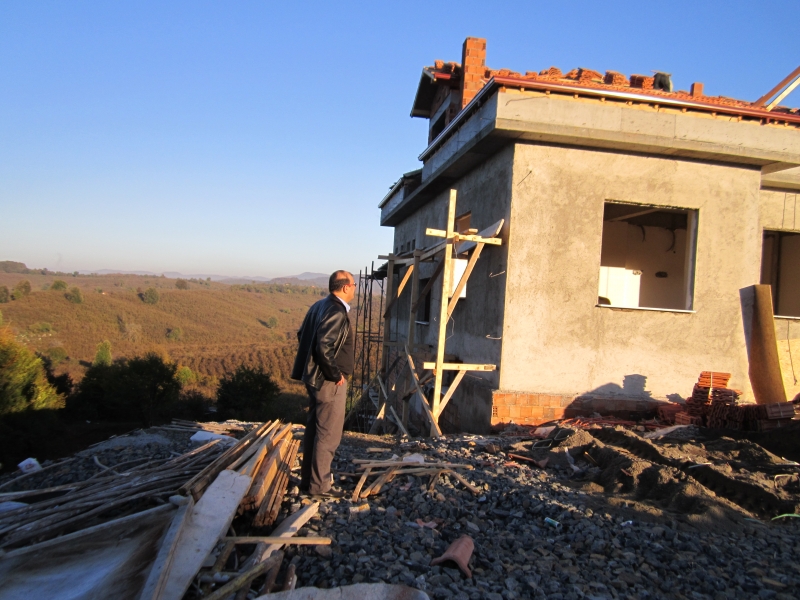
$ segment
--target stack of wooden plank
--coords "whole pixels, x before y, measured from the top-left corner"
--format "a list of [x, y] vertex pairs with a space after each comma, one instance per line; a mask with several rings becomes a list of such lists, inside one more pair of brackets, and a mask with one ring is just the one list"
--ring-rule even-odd
[[[401, 459], [385, 461], [376, 461], [360, 459], [354, 459], [353, 463], [357, 464], [357, 470], [363, 472], [357, 484], [351, 499], [354, 502], [364, 499], [373, 494], [378, 494], [383, 486], [389, 483], [398, 476], [409, 475], [419, 476], [424, 475], [430, 475], [429, 490], [432, 492], [440, 476], [444, 474], [451, 476], [458, 481], [474, 494], [478, 494], [480, 490], [472, 484], [457, 471], [474, 469], [471, 465], [445, 462], [424, 462], [421, 456], [417, 455], [415, 460]], [[365, 488], [365, 484], [370, 477], [375, 477], [371, 484]]]
[[162, 504], [180, 488], [181, 484], [205, 471], [221, 453], [222, 447], [219, 440], [214, 440], [196, 449], [171, 459], [152, 460], [127, 469], [107, 468], [102, 474], [80, 482], [48, 488], [2, 494], [1, 500], [21, 503], [25, 505], [0, 514], [0, 549], [6, 550], [44, 542], [55, 537], [84, 529], [150, 509], [156, 504]]

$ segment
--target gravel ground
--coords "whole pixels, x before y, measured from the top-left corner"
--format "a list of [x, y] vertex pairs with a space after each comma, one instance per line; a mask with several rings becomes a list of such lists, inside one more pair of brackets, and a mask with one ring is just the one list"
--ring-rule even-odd
[[[428, 492], [428, 478], [406, 476], [384, 487], [380, 495], [368, 497], [369, 511], [351, 514], [349, 500], [327, 502], [300, 535], [331, 536], [332, 546], [291, 546], [286, 555], [297, 565], [298, 586], [331, 587], [361, 582], [403, 583], [426, 591], [432, 598], [487, 599], [537, 598], [564, 599], [601, 598], [779, 598], [797, 598], [800, 584], [800, 522], [792, 517], [771, 522], [707, 487], [671, 463], [698, 432], [686, 431], [659, 443], [647, 461], [639, 457], [648, 453], [626, 439], [630, 432], [607, 434], [605, 443], [580, 430], [555, 449], [542, 451], [549, 462], [546, 469], [509, 462], [507, 452], [538, 456], [530, 441], [463, 436], [432, 442], [398, 444], [394, 438], [347, 433], [333, 466], [340, 472], [354, 472], [353, 458], [388, 459], [394, 454], [421, 453], [429, 460], [444, 458], [476, 467], [465, 476], [482, 490], [476, 497], [459, 483], [443, 475], [432, 494]], [[430, 560], [442, 554], [450, 543], [465, 533], [475, 540], [469, 580], [451, 565], [429, 567]], [[772, 456], [747, 445], [725, 456], [754, 455], [760, 460]], [[299, 509], [304, 500], [294, 488], [284, 506], [289, 513]], [[341, 489], [353, 490], [357, 478], [340, 475]], [[669, 494], [651, 494], [659, 482], [671, 490]], [[596, 466], [582, 454], [587, 449], [600, 460]], [[783, 490], [778, 501], [787, 502], [797, 495]], [[386, 454], [367, 453], [367, 447], [385, 447]], [[623, 485], [628, 472], [639, 485]], [[556, 528], [545, 523], [545, 517], [559, 522]], [[692, 503], [675, 502], [681, 497], [692, 497]], [[563, 446], [568, 447], [572, 461], [565, 457]], [[629, 462], [621, 467], [620, 455]], [[656, 483], [644, 485], [655, 476]]]

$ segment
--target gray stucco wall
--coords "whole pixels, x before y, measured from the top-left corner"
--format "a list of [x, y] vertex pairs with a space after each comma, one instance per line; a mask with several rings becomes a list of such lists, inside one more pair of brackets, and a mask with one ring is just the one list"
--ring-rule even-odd
[[[467, 297], [458, 302], [448, 326], [446, 353], [457, 356], [462, 362], [499, 364], [501, 347], [500, 339], [503, 325], [504, 287], [508, 248], [504, 245], [498, 247], [486, 245], [467, 284]], [[509, 216], [513, 147], [508, 146], [474, 169], [453, 186], [458, 191], [456, 216], [471, 212], [471, 227], [481, 230], [504, 218], [507, 222], [499, 236], [505, 240]], [[461, 387], [443, 416], [453, 422], [458, 421], [461, 429], [471, 431], [478, 422], [488, 424], [491, 411], [491, 395], [487, 393], [475, 393], [475, 389], [497, 388], [500, 379], [497, 372], [469, 373], [468, 379], [482, 378]], [[394, 247], [415, 238], [417, 248], [429, 247], [442, 239], [424, 236], [426, 227], [445, 229], [449, 190], [445, 190], [395, 228]], [[438, 311], [441, 300], [441, 277], [432, 289], [430, 325], [416, 325], [415, 343], [436, 345], [438, 332]], [[393, 339], [405, 340], [407, 336], [411, 283], [409, 282], [394, 311], [393, 328]], [[436, 263], [423, 263], [420, 273], [421, 278], [430, 277]]]
[[[605, 396], [666, 398], [673, 394], [688, 396], [701, 370], [732, 372], [730, 386], [744, 391], [746, 399], [752, 399], [739, 295], [739, 289], [759, 282], [761, 245], [759, 210], [760, 172], [756, 169], [675, 159], [552, 146], [517, 144], [514, 150], [511, 215], [508, 243], [507, 284], [499, 387], [503, 390], [558, 394], [593, 394]], [[612, 309], [596, 307], [603, 224], [603, 206], [606, 199], [698, 210], [698, 226], [693, 305], [694, 313], [655, 310]]]

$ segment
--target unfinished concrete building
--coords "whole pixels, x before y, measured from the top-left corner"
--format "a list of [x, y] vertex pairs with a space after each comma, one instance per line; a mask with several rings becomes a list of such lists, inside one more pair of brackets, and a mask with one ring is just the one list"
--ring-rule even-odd
[[[411, 355], [433, 356], [438, 343], [441, 314], [445, 316], [446, 360], [494, 367], [470, 371], [437, 419], [444, 429], [481, 432], [500, 422], [538, 423], [578, 412], [650, 411], [657, 402], [687, 397], [701, 370], [731, 372], [731, 385], [752, 399], [740, 290], [758, 283], [773, 285], [775, 324], [784, 381], [789, 400], [800, 391], [796, 378], [800, 364], [800, 111], [779, 105], [788, 92], [753, 102], [704, 95], [702, 83], [693, 84], [690, 91], [673, 91], [669, 74], [631, 75], [578, 68], [563, 74], [557, 67], [523, 74], [486, 67], [486, 40], [466, 38], [460, 64], [440, 61], [423, 69], [411, 115], [430, 120], [428, 146], [419, 157], [423, 168], [403, 175], [380, 202], [381, 225], [395, 228], [390, 264], [390, 296], [400, 294], [387, 313], [386, 349], [390, 353], [410, 343]], [[439, 312], [446, 284], [451, 294], [476, 244], [454, 243], [450, 283], [431, 285], [441, 271], [441, 253], [424, 252], [442, 241], [430, 232], [447, 227], [450, 190], [456, 190], [454, 229], [464, 239], [501, 221], [498, 244], [487, 245], [451, 313]], [[436, 393], [435, 405], [454, 377], [449, 371]], [[405, 284], [416, 256], [415, 288]]]

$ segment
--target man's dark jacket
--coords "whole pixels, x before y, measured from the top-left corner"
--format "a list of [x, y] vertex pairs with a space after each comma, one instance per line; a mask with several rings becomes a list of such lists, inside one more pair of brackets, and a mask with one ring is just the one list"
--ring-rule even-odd
[[336, 358], [349, 332], [349, 321], [346, 308], [338, 298], [331, 294], [311, 306], [297, 335], [299, 346], [291, 376], [292, 379], [300, 380], [316, 389], [320, 389], [324, 381], [338, 382], [343, 375], [336, 362]]

